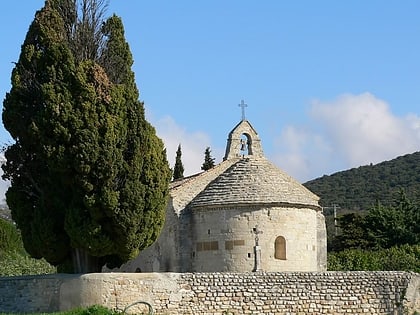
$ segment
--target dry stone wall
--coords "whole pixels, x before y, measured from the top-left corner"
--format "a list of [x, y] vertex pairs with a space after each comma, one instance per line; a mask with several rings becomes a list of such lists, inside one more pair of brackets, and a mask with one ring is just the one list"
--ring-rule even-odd
[[[98, 304], [114, 309], [121, 310], [138, 301], [144, 301], [153, 305], [156, 314], [413, 314], [420, 311], [420, 275], [415, 273], [397, 272], [340, 272], [298, 273], [136, 273], [111, 273], [76, 275], [56, 275], [0, 278], [0, 312], [28, 313], [33, 312], [52, 312]], [[148, 310], [142, 303], [129, 308], [127, 312], [140, 313]]]

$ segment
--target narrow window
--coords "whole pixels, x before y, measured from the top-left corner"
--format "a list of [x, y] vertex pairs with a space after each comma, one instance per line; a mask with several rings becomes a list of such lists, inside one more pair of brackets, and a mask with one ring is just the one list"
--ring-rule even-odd
[[275, 253], [274, 255], [275, 259], [284, 260], [286, 260], [286, 241], [284, 237], [282, 236], [278, 236], [275, 241]]

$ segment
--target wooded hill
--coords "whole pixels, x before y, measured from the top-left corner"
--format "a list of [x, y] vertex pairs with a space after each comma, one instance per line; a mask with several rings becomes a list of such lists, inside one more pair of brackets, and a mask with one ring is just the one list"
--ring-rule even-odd
[[389, 205], [400, 190], [403, 189], [411, 200], [418, 200], [420, 197], [420, 152], [416, 152], [374, 165], [363, 166], [340, 172], [330, 175], [325, 175], [319, 178], [304, 183], [305, 186], [320, 197], [320, 205], [324, 207], [332, 207], [334, 203], [342, 210], [368, 210], [378, 200], [384, 205]]

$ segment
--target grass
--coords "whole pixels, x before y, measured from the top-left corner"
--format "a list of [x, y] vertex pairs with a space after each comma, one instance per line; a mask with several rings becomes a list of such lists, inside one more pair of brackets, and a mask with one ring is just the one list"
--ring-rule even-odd
[[[90, 315], [119, 315], [123, 314], [121, 312], [113, 311], [102, 306], [95, 305], [87, 308], [79, 308], [68, 311], [63, 312], [45, 313], [37, 313], [37, 315]], [[0, 315], [18, 315], [15, 313], [0, 313]]]

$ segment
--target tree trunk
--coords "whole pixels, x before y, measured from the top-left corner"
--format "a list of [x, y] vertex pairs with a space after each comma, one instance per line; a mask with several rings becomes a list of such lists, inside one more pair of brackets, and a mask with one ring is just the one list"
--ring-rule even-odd
[[74, 273], [100, 273], [102, 269], [102, 267], [100, 263], [100, 259], [97, 257], [92, 256], [86, 251], [83, 249], [77, 248], [72, 250], [72, 259], [74, 271]]

